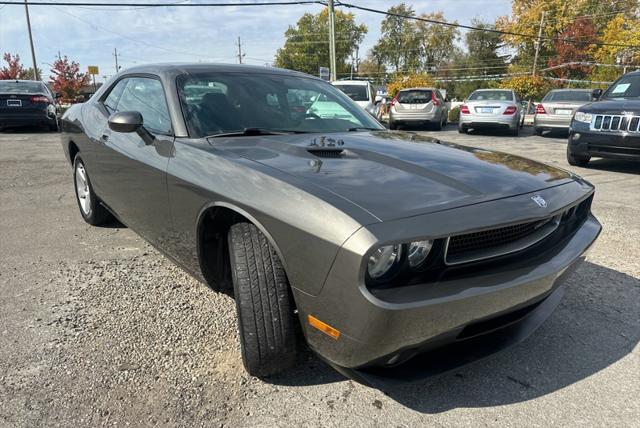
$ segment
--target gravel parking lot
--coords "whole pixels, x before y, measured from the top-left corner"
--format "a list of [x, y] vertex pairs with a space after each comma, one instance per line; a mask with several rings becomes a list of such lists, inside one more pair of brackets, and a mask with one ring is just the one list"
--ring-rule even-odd
[[296, 370], [264, 381], [248, 377], [241, 366], [234, 305], [230, 296], [217, 294], [192, 279], [129, 230], [117, 224], [97, 229], [82, 222], [74, 197], [71, 169], [65, 160], [56, 134], [0, 132], [0, 426], [25, 426], [174, 425], [181, 426], [479, 426], [640, 426], [640, 163], [594, 160], [588, 168], [571, 168], [565, 161], [566, 136], [533, 136], [529, 128], [518, 138], [499, 135], [463, 135], [451, 126], [442, 132], [424, 132], [444, 140], [519, 154], [580, 173], [597, 186], [593, 210], [605, 228], [585, 264], [571, 277], [562, 303], [547, 322], [524, 343], [472, 365], [416, 384], [391, 387], [384, 391], [368, 388], [340, 376], [308, 352], [302, 354]]

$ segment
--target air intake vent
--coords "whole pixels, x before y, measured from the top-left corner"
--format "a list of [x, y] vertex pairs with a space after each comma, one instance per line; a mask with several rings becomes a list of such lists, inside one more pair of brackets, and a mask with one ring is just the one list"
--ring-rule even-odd
[[335, 148], [321, 147], [315, 148], [307, 148], [308, 152], [318, 157], [323, 158], [339, 158], [343, 156], [344, 149], [339, 148]]

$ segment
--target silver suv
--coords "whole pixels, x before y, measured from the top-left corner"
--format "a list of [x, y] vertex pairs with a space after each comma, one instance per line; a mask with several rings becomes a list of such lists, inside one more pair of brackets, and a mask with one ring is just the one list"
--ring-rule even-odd
[[424, 124], [433, 125], [437, 131], [446, 125], [448, 117], [448, 110], [444, 98], [439, 90], [434, 88], [410, 88], [400, 90], [396, 96], [392, 101], [389, 113], [389, 129], [397, 129], [398, 125], [407, 124]]

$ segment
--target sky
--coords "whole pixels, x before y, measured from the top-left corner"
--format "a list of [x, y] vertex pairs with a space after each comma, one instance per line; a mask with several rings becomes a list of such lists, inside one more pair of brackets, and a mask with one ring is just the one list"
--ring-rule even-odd
[[[151, 62], [237, 62], [237, 38], [241, 37], [245, 63], [263, 65], [272, 63], [276, 52], [284, 43], [284, 31], [306, 12], [316, 13], [323, 9], [321, 5], [191, 8], [136, 8], [130, 7], [114, 8], [70, 6], [42, 6], [32, 5], [29, 9], [38, 65], [46, 79], [49, 74], [50, 65], [59, 52], [80, 63], [84, 72], [89, 64], [100, 68], [99, 80], [115, 74], [114, 48], [118, 49], [120, 65], [124, 68]], [[443, 11], [447, 20], [467, 24], [475, 17], [489, 22], [502, 15], [509, 15], [511, 8], [511, 0], [404, 0], [418, 13]], [[24, 6], [0, 5], [0, 53], [9, 52], [19, 54], [25, 67], [32, 67]], [[356, 22], [367, 24], [368, 32], [360, 48], [362, 57], [379, 39], [382, 15], [356, 10], [349, 10], [354, 13]], [[349, 0], [354, 4], [384, 10], [401, 2], [401, 0]], [[213, 2], [257, 3], [262, 0], [207, 0]], [[150, 2], [151, 0], [127, 0], [127, 2]], [[152, 0], [171, 3], [178, 0]]]

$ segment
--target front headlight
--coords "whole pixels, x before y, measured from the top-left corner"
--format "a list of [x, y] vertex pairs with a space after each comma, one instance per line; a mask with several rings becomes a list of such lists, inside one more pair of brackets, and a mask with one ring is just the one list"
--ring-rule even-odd
[[430, 252], [433, 245], [433, 240], [424, 240], [422, 241], [417, 241], [411, 242], [408, 246], [408, 253], [407, 257], [410, 267], [415, 268], [420, 266], [426, 259]]
[[389, 272], [392, 267], [400, 260], [402, 253], [402, 245], [388, 245], [377, 248], [370, 257], [368, 263], [368, 272], [370, 277], [374, 279], [380, 278], [384, 275]]
[[575, 113], [574, 118], [575, 121], [586, 123], [591, 123], [592, 117], [593, 117], [591, 113], [587, 113], [579, 111]]

